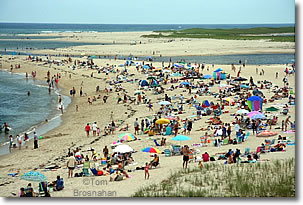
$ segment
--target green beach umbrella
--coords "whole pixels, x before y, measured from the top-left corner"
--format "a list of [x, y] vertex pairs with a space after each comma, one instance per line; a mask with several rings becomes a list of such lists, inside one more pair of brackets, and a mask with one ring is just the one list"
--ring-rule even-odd
[[279, 109], [272, 106], [268, 108], [266, 108], [266, 111], [278, 111]]

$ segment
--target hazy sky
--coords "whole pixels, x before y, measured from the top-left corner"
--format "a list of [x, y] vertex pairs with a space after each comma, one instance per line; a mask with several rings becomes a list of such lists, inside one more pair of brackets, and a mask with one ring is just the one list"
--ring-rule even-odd
[[278, 23], [295, 23], [295, 0], [181, 0], [91, 0], [0, 0], [0, 22], [18, 22], [41, 23], [80, 23], [103, 24], [245, 24]]

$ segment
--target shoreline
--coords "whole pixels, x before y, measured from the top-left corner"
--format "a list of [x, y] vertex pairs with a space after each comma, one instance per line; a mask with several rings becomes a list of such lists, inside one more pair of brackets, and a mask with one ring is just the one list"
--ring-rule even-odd
[[[17, 134], [24, 137], [22, 134], [27, 133], [29, 138], [28, 141], [22, 141], [21, 150], [18, 149], [18, 146], [16, 142], [16, 139], [14, 139], [14, 143], [16, 144], [16, 148], [13, 148], [11, 152], [9, 150], [9, 141], [3, 142], [0, 146], [0, 156], [5, 156], [10, 154], [13, 152], [20, 151], [33, 142], [33, 132], [37, 130], [38, 135], [40, 136], [48, 133], [60, 126], [63, 122], [63, 114], [58, 111], [58, 109], [53, 109], [52, 113], [51, 112], [48, 118], [51, 118], [49, 119], [42, 120], [38, 123], [30, 126], [29, 128], [24, 130]], [[66, 110], [72, 102], [72, 99], [68, 96], [61, 93], [64, 88], [60, 88], [60, 86], [59, 85], [57, 89], [56, 87], [51, 91], [54, 92], [57, 97], [60, 95], [62, 96], [64, 108], [65, 108], [63, 113], [66, 113]], [[7, 70], [9, 69], [0, 68], [0, 70], [14, 75], [20, 75], [20, 74], [25, 76], [25, 73], [21, 72], [11, 72]], [[33, 86], [37, 86], [39, 87], [44, 86], [40, 84], [36, 84]], [[40, 83], [44, 81], [40, 78], [37, 79], [41, 82]], [[58, 107], [56, 103], [56, 108]], [[9, 133], [8, 136], [10, 135]]]

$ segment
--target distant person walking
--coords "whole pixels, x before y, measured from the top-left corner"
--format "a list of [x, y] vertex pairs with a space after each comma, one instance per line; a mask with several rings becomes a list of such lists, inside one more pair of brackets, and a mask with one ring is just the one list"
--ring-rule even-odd
[[34, 132], [34, 149], [38, 149], [38, 136], [36, 132]]

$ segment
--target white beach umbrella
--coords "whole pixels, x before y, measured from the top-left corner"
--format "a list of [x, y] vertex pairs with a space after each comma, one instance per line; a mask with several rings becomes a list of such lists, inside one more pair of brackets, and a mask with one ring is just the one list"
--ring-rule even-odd
[[113, 151], [114, 152], [125, 153], [129, 152], [133, 152], [134, 151], [129, 145], [123, 144], [122, 145], [118, 145]]
[[167, 101], [162, 101], [157, 104], [161, 105], [170, 105], [171, 103]]

